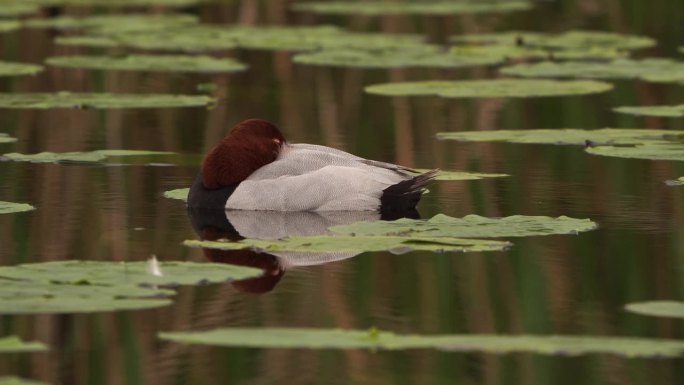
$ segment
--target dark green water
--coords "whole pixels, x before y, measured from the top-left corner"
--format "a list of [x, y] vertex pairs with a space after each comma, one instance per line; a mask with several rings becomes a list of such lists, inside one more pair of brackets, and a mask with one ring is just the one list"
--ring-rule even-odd
[[[198, 83], [216, 82], [223, 97], [215, 109], [0, 111], [0, 130], [20, 139], [16, 144], [0, 144], [0, 152], [85, 151], [106, 148], [163, 150], [184, 154], [167, 158], [177, 167], [119, 167], [0, 163], [0, 200], [31, 202], [37, 211], [0, 216], [0, 265], [67, 259], [110, 260], [145, 260], [153, 254], [162, 260], [206, 261], [203, 251], [180, 246], [183, 240], [196, 238], [182, 203], [161, 197], [163, 191], [190, 185], [202, 155], [237, 121], [254, 116], [268, 119], [280, 126], [290, 141], [325, 144], [366, 157], [415, 167], [509, 173], [510, 178], [479, 181], [434, 183], [418, 208], [425, 218], [436, 214], [502, 216], [514, 214], [587, 217], [599, 222], [599, 230], [579, 235], [518, 239], [510, 251], [478, 254], [370, 253], [327, 264], [289, 269], [272, 291], [261, 295], [245, 293], [228, 284], [180, 290], [175, 305], [157, 310], [80, 315], [0, 316], [0, 335], [16, 334], [50, 344], [49, 353], [2, 355], [0, 374], [12, 374], [56, 384], [268, 384], [276, 383], [375, 384], [683, 384], [683, 359], [634, 359], [599, 355], [572, 357], [525, 354], [498, 355], [425, 351], [400, 352], [330, 351], [190, 347], [158, 341], [157, 331], [200, 329], [229, 326], [301, 326], [387, 329], [405, 333], [507, 333], [607, 335], [684, 338], [684, 322], [631, 315], [621, 309], [624, 304], [645, 299], [684, 299], [684, 187], [667, 187], [662, 181], [684, 175], [684, 164], [599, 157], [586, 154], [581, 148], [514, 144], [468, 144], [434, 140], [437, 131], [546, 128], [594, 128], [607, 127], [684, 129], [683, 119], [636, 118], [611, 112], [612, 106], [683, 103], [683, 86], [620, 80], [613, 92], [594, 96], [521, 100], [453, 100], [434, 98], [388, 98], [362, 94], [364, 85], [392, 80], [496, 77], [494, 69], [440, 70], [345, 70], [291, 64], [288, 52], [230, 51], [252, 67], [248, 72], [216, 76], [172, 75], [49, 68], [37, 77], [0, 79], [2, 92], [69, 90], [84, 91], [193, 93]], [[326, 17], [288, 13], [285, 1], [243, 1], [191, 10], [207, 22], [283, 24], [333, 23], [357, 30], [425, 33], [438, 42], [451, 34], [523, 29], [546, 31], [593, 29], [648, 35], [661, 44], [639, 55], [678, 57], [676, 47], [684, 45], [684, 5], [679, 0], [641, 1], [557, 1], [540, 3], [534, 11], [498, 16], [428, 17]], [[48, 56], [82, 51], [53, 45], [54, 31], [22, 30], [0, 36], [1, 59], [38, 63]]]

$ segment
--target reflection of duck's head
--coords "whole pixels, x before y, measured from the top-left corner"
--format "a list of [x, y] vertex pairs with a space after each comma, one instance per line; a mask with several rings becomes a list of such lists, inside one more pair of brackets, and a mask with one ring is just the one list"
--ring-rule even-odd
[[419, 174], [403, 166], [364, 159], [337, 149], [316, 145], [287, 143], [283, 135], [275, 125], [260, 119], [249, 119], [237, 124], [218, 144], [209, 151], [203, 162], [201, 171], [191, 188], [188, 197], [188, 206], [221, 209], [276, 211], [386, 211], [393, 212], [414, 209], [427, 184], [434, 179], [435, 171]]

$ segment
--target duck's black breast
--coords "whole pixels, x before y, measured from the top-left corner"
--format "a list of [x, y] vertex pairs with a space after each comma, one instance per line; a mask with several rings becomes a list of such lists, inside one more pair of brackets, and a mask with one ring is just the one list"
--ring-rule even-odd
[[217, 189], [209, 189], [205, 188], [202, 182], [202, 173], [200, 172], [195, 179], [189, 191], [187, 202], [188, 206], [192, 208], [219, 209], [224, 210], [227, 201], [239, 184], [239, 183], [221, 187]]

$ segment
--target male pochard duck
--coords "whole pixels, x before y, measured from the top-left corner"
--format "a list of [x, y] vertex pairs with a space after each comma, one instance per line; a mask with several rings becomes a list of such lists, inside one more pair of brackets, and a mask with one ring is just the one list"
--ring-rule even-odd
[[239, 210], [302, 211], [350, 211], [373, 210], [384, 212], [402, 212], [414, 210], [427, 184], [435, 178], [436, 170], [416, 175], [414, 170], [398, 165], [365, 159], [334, 148], [310, 144], [292, 144], [287, 142], [278, 128], [269, 122], [261, 119], [249, 119], [235, 125], [219, 144], [209, 151], [203, 162], [201, 170], [190, 190], [187, 204], [192, 207]]

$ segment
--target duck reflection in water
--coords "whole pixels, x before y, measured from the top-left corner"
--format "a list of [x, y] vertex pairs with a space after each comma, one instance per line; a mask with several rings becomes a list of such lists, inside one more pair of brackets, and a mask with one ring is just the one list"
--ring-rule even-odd
[[[236, 241], [247, 238], [269, 240], [276, 240], [291, 236], [309, 236], [327, 234], [330, 226], [349, 224], [360, 221], [393, 220], [405, 217], [417, 219], [420, 214], [414, 209], [401, 213], [383, 214], [373, 211], [361, 211], [289, 212], [205, 209], [188, 207], [188, 215], [194, 229], [202, 240], [212, 240], [225, 239], [231, 241]], [[258, 294], [266, 293], [272, 290], [279, 282], [287, 269], [300, 266], [310, 266], [348, 259], [360, 254], [360, 252], [280, 252], [266, 253], [248, 249], [236, 250], [225, 250], [202, 248], [205, 257], [212, 262], [254, 267], [264, 270], [264, 274], [260, 277], [232, 282], [233, 287], [243, 292]]]

